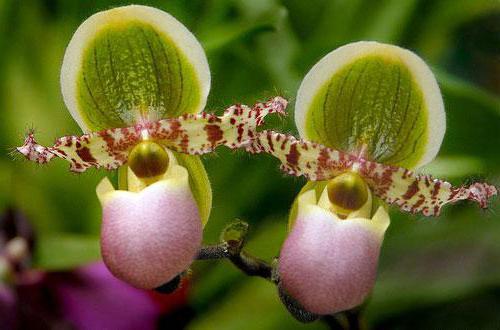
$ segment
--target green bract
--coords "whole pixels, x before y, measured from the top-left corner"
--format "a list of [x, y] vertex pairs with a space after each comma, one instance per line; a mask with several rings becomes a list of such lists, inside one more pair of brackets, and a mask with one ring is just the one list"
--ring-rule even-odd
[[394, 46], [371, 42], [357, 42], [339, 48], [325, 56], [308, 73], [302, 83], [297, 97], [295, 118], [301, 137], [354, 154], [364, 152], [366, 158], [389, 164], [412, 168], [424, 165], [433, 159], [439, 150], [445, 131], [445, 119], [444, 108], [438, 85], [430, 70], [422, 60], [410, 51]]

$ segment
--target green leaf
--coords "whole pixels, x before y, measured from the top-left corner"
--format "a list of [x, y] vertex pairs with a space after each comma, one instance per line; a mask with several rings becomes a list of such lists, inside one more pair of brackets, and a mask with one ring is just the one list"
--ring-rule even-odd
[[422, 168], [422, 173], [426, 173], [434, 176], [435, 177], [445, 177], [448, 179], [457, 178], [461, 178], [468, 175], [475, 174], [473, 175], [484, 173], [485, 170], [485, 166], [481, 159], [475, 157], [463, 156], [441, 156]]
[[467, 98], [471, 101], [473, 101], [480, 105], [479, 110], [486, 109], [492, 114], [500, 116], [500, 97], [480, 88], [469, 82], [451, 74], [443, 70], [436, 70], [436, 74], [443, 91], [454, 97]]
[[368, 22], [363, 27], [365, 31], [361, 34], [365, 40], [373, 40], [390, 43], [397, 43], [404, 31], [403, 27], [407, 25], [412, 13], [413, 13], [418, 2], [417, 0], [408, 0], [404, 1], [396, 0], [387, 0], [378, 2], [378, 6], [374, 9], [373, 14], [367, 17]]
[[414, 54], [399, 47], [371, 42], [357, 42], [342, 47], [328, 54], [314, 66], [304, 79], [298, 92], [295, 116], [297, 126], [302, 137], [351, 153], [357, 154], [363, 152], [366, 157], [383, 163], [408, 167], [416, 167], [427, 163], [435, 157], [443, 139], [445, 128], [444, 106], [436, 80], [424, 62]]
[[282, 329], [326, 329], [326, 326], [319, 322], [306, 325], [294, 319], [286, 310], [277, 296], [277, 290], [274, 284], [268, 283], [258, 278], [251, 278], [238, 287], [232, 289], [231, 294], [225, 299], [214, 302], [213, 307], [208, 312], [198, 317], [189, 326], [190, 330], [213, 329], [227, 330], [234, 329], [257, 329], [261, 330]]
[[156, 120], [168, 117], [176, 117], [185, 113], [196, 113], [203, 110], [210, 85], [210, 75], [206, 58], [202, 48], [196, 39], [185, 27], [169, 14], [150, 7], [140, 6], [129, 6], [116, 8], [93, 15], [82, 24], [73, 37], [67, 49], [63, 63], [61, 77], [62, 90], [65, 102], [74, 118], [85, 131], [130, 126], [145, 120]]
[[58, 234], [44, 235], [40, 236], [37, 240], [37, 245], [35, 253], [35, 262], [33, 266], [47, 270], [60, 270], [71, 269], [87, 263], [95, 261], [100, 259], [100, 251], [99, 238], [94, 236], [79, 235], [75, 234], [57, 233]]
[[[372, 320], [380, 320], [405, 311], [418, 310], [426, 306], [433, 308], [440, 303], [449, 303], [474, 292], [497, 286], [500, 281], [500, 271], [496, 262], [500, 257], [500, 241], [498, 237], [500, 222], [493, 218], [488, 219], [470, 207], [450, 211], [437, 222], [422, 221], [412, 222], [396, 218], [387, 234], [382, 251], [379, 273], [373, 296], [367, 308], [367, 319]], [[493, 211], [498, 212], [498, 206]]]
[[422, 21], [422, 26], [415, 34], [416, 42], [416, 46], [424, 56], [430, 60], [435, 61], [445, 54], [456, 40], [453, 36], [453, 32], [461, 25], [483, 15], [500, 12], [500, 2], [497, 0], [443, 0], [432, 2], [425, 13], [421, 13], [417, 20]]
[[272, 31], [275, 29], [274, 22], [270, 20], [268, 21], [246, 23], [231, 23], [221, 24], [205, 32], [204, 34], [200, 35], [200, 38], [204, 47], [208, 53], [214, 52], [223, 48], [238, 40], [244, 39], [263, 32]]
[[[484, 174], [491, 175], [499, 171], [500, 155], [497, 148], [500, 143], [500, 136], [497, 131], [500, 124], [500, 98], [472, 84], [457, 77], [438, 70], [438, 77], [446, 104], [448, 114], [447, 119], [447, 131], [442, 150], [447, 156], [460, 156], [480, 159], [484, 167]], [[462, 163], [456, 163], [450, 171], [457, 167], [461, 167]], [[481, 172], [479, 168], [476, 174]]]

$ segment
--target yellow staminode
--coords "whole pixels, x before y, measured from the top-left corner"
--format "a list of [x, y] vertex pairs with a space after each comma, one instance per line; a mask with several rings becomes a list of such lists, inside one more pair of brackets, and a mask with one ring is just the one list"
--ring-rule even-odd
[[335, 210], [339, 214], [347, 216], [351, 212], [360, 209], [366, 202], [368, 198], [368, 187], [362, 178], [356, 172], [347, 172], [340, 175], [329, 181], [327, 185], [327, 195]]
[[163, 175], [166, 171], [169, 165], [169, 157], [164, 147], [155, 142], [146, 140], [136, 145], [129, 154], [128, 164], [131, 169], [138, 178], [154, 178]]

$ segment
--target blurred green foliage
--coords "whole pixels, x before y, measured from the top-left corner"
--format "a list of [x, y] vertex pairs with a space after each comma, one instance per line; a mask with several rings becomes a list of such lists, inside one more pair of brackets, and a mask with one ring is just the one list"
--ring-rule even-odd
[[[457, 183], [482, 176], [498, 184], [500, 175], [500, 3], [496, 0], [361, 0], [341, 1], [262, 0], [234, 1], [228, 0], [154, 1], [138, 1], [168, 11], [191, 29], [206, 49], [212, 73], [212, 87], [207, 110], [221, 113], [224, 107], [236, 102], [251, 103], [279, 93], [292, 100], [289, 112], [293, 115], [293, 100], [301, 79], [313, 64], [332, 49], [354, 40], [374, 40], [396, 44], [414, 50], [429, 63], [438, 77], [446, 105], [448, 129], [439, 157], [424, 170]], [[69, 267], [98, 258], [98, 237], [100, 222], [100, 211], [94, 187], [106, 173], [94, 171], [80, 175], [69, 174], [66, 163], [56, 161], [44, 167], [12, 159], [8, 150], [22, 143], [24, 133], [33, 126], [42, 143], [50, 143], [56, 137], [80, 132], [65, 108], [59, 89], [59, 71], [65, 47], [78, 25], [91, 14], [129, 1], [0, 0], [0, 147], [0, 209], [12, 205], [26, 213], [34, 224], [40, 238], [37, 266], [55, 269]], [[466, 204], [447, 209], [438, 220], [404, 215], [394, 210], [382, 252], [378, 283], [367, 307], [366, 322], [376, 328], [443, 328], [500, 328], [500, 209], [496, 201], [490, 211], [483, 212]], [[214, 191], [213, 210], [205, 232], [205, 242], [214, 243], [226, 222], [238, 217], [250, 223], [248, 250], [269, 260], [276, 256], [286, 234], [288, 209], [305, 180], [282, 175], [275, 160], [263, 155], [251, 157], [245, 154], [221, 149], [216, 155], [207, 155], [204, 160]], [[197, 315], [189, 324], [192, 329], [232, 329], [323, 328], [321, 323], [302, 325], [292, 319], [281, 305], [273, 284], [243, 276], [227, 262], [204, 262], [194, 265], [191, 303]], [[271, 119], [267, 125], [296, 134], [291, 114], [285, 120]]]

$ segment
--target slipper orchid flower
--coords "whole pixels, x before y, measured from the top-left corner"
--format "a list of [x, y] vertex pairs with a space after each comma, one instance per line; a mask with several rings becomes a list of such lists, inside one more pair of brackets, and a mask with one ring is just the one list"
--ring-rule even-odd
[[453, 187], [450, 183], [424, 175], [417, 174], [411, 170], [429, 163], [437, 155], [443, 139], [446, 125], [443, 101], [437, 82], [427, 65], [414, 53], [395, 46], [372, 42], [356, 42], [334, 50], [319, 61], [305, 77], [298, 92], [295, 110], [295, 121], [302, 139], [271, 131], [260, 131], [246, 150], [255, 153], [265, 152], [273, 155], [281, 161], [283, 170], [290, 175], [306, 177], [309, 181], [301, 191], [292, 208], [289, 225], [290, 233], [282, 248], [279, 262], [280, 288], [296, 300], [307, 311], [317, 314], [330, 314], [353, 308], [363, 302], [374, 286], [379, 253], [385, 231], [390, 221], [385, 204], [397, 205], [402, 211], [430, 216], [438, 216], [443, 205], [462, 200], [472, 200], [485, 209], [490, 198], [498, 193], [493, 185], [477, 182], [469, 186]]
[[230, 106], [221, 117], [203, 112], [210, 87], [210, 73], [205, 53], [194, 35], [171, 15], [151, 7], [132, 5], [96, 13], [80, 25], [66, 49], [61, 72], [61, 84], [64, 101], [72, 116], [86, 134], [79, 136], [67, 136], [57, 139], [53, 146], [45, 147], [38, 144], [30, 132], [22, 146], [16, 149], [28, 159], [43, 164], [57, 157], [70, 162], [70, 171], [82, 172], [92, 167], [113, 170], [121, 168], [120, 187], [117, 191], [106, 177], [98, 186], [97, 193], [103, 208], [101, 247], [104, 262], [115, 276], [137, 287], [150, 289], [161, 286], [188, 268], [201, 246], [203, 225], [207, 222], [211, 206], [211, 191], [206, 172], [197, 155], [211, 152], [219, 145], [235, 148], [246, 146], [267, 113], [284, 111], [287, 102], [279, 97], [252, 107], [241, 105]]

